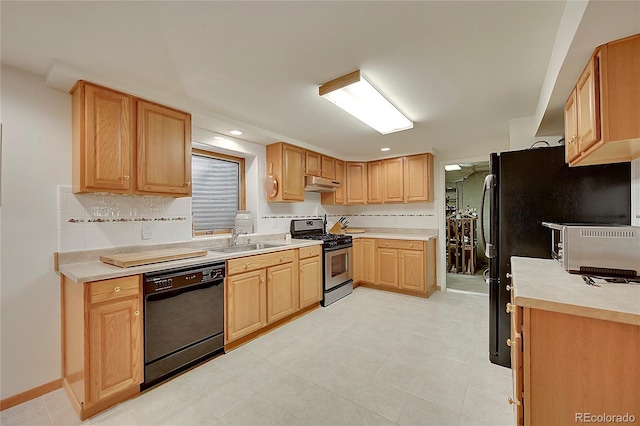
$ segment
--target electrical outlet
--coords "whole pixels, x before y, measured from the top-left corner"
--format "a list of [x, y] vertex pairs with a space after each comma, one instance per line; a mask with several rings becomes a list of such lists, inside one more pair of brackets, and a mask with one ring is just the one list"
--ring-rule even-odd
[[145, 240], [151, 239], [152, 237], [153, 232], [152, 223], [148, 222], [143, 222], [142, 225], [142, 239]]

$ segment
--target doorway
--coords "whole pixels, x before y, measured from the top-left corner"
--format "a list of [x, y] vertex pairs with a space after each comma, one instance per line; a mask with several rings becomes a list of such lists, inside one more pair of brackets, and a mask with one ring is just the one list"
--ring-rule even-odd
[[[445, 166], [445, 214], [446, 246], [446, 289], [451, 290], [483, 294], [488, 294], [488, 286], [483, 277], [483, 273], [488, 267], [488, 260], [485, 255], [480, 229], [480, 212], [485, 178], [489, 173], [489, 161], [455, 164]], [[488, 204], [484, 213], [488, 217]]]

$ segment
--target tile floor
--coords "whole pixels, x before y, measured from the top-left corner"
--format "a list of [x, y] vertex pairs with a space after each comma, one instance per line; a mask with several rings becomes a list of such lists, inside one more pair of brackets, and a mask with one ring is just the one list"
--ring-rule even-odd
[[[227, 354], [218, 357], [137, 397], [86, 420], [84, 424], [115, 425], [465, 425], [513, 425], [513, 414], [506, 400], [511, 394], [511, 370], [488, 363], [488, 313], [486, 296], [451, 292], [436, 292], [429, 300], [363, 288], [357, 288], [352, 295], [326, 308], [317, 309], [301, 318]], [[1, 425], [73, 425], [81, 424], [62, 389], [1, 412]]]
[[488, 293], [489, 287], [483, 277], [484, 268], [478, 269], [475, 275], [447, 273], [446, 280], [447, 289], [466, 291], [485, 294], [486, 296]]

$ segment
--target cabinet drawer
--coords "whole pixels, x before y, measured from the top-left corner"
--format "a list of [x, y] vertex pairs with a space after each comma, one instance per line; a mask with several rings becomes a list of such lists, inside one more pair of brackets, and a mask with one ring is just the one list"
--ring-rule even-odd
[[293, 262], [295, 255], [294, 250], [287, 250], [264, 254], [233, 259], [227, 261], [227, 275], [231, 275], [239, 273], [268, 267], [284, 263]]
[[141, 291], [140, 284], [140, 278], [139, 274], [134, 276], [130, 276], [106, 280], [92, 282], [89, 284], [90, 288], [90, 303], [97, 303], [110, 300], [138, 295]]
[[299, 251], [299, 258], [302, 259], [315, 256], [319, 256], [320, 255], [322, 250], [321, 245], [316, 245], [316, 246], [300, 248]]
[[377, 245], [380, 248], [392, 248], [412, 250], [424, 250], [424, 241], [406, 240], [379, 239]]

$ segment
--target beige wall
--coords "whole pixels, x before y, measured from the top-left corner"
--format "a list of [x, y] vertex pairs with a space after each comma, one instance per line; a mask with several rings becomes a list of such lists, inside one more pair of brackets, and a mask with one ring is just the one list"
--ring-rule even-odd
[[24, 73], [11, 68], [3, 67], [1, 77], [3, 139], [2, 144], [2, 184], [1, 250], [1, 348], [0, 383], [2, 399], [60, 378], [60, 305], [59, 278], [53, 270], [53, 254], [56, 250], [57, 234], [56, 185], [71, 182], [71, 99], [69, 95], [46, 87], [44, 78]]

